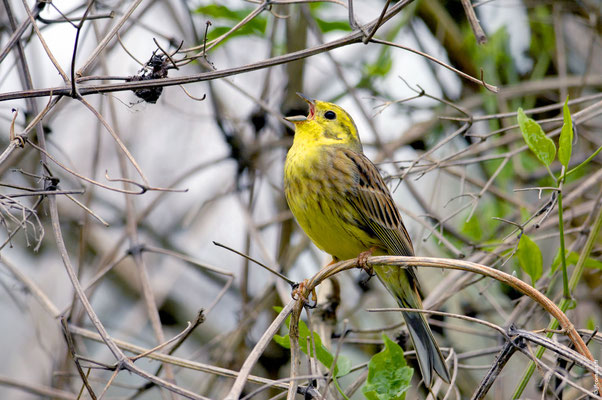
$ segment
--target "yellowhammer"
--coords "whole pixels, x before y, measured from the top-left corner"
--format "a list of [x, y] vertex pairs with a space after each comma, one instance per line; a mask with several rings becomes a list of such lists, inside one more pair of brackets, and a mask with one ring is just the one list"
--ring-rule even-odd
[[[311, 99], [299, 94], [309, 105], [309, 115], [286, 118], [295, 124], [294, 142], [286, 158], [284, 178], [285, 193], [288, 204], [298, 223], [315, 244], [333, 257], [333, 261], [350, 259], [371, 254], [378, 255], [414, 255], [412, 244], [399, 212], [386, 185], [375, 166], [364, 154], [355, 123], [346, 111], [334, 104]], [[446, 383], [450, 380], [448, 371], [441, 353], [423, 314], [419, 313], [402, 313], [415, 348], [424, 382], [430, 387], [434, 370]], [[400, 307], [422, 309], [417, 280], [413, 267], [405, 269], [377, 264], [374, 269], [379, 279], [396, 299]]]

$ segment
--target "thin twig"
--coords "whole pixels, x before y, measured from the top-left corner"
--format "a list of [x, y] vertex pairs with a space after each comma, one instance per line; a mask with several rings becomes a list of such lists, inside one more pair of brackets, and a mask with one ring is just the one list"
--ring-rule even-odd
[[241, 256], [248, 260], [253, 262], [285, 281], [292, 287], [296, 285], [296, 282], [293, 281], [275, 270], [256, 260], [251, 257], [240, 252], [232, 248], [218, 242], [213, 241], [213, 244], [219, 247], [221, 247]]
[[475, 78], [439, 60], [432, 56], [409, 47], [388, 41], [373, 38], [369, 41], [376, 43], [382, 44], [394, 47], [400, 48], [404, 50], [409, 51], [424, 57], [454, 72], [464, 78], [474, 83], [481, 85], [490, 91], [494, 93], [498, 93], [500, 89], [496, 86], [484, 82], [483, 77], [480, 79]]
[[462, 5], [465, 11], [467, 18], [479, 45], [483, 45], [487, 42], [487, 38], [480, 24], [470, 0], [461, 0]]

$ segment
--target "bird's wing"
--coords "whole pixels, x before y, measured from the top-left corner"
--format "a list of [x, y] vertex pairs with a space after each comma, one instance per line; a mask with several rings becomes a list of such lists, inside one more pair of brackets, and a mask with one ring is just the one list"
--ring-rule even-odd
[[384, 248], [392, 255], [414, 255], [412, 243], [408, 233], [404, 225], [400, 214], [385, 183], [373, 163], [365, 155], [343, 148], [344, 155], [353, 165], [357, 172], [356, 186], [350, 194], [350, 200], [361, 216], [366, 225], [382, 243]]
[[[362, 154], [347, 149], [343, 152], [356, 171], [356, 186], [348, 197], [366, 225], [391, 255], [414, 255], [412, 244], [399, 212], [385, 183], [374, 164]], [[412, 313], [403, 313], [411, 339], [415, 347], [422, 375], [429, 385], [434, 371], [447, 382], [451, 379], [443, 358], [424, 315]], [[416, 276], [415, 268], [411, 266], [404, 270], [396, 269], [397, 273], [392, 272], [392, 267], [383, 265], [373, 267], [381, 281], [394, 296], [401, 307], [422, 308], [419, 283]]]

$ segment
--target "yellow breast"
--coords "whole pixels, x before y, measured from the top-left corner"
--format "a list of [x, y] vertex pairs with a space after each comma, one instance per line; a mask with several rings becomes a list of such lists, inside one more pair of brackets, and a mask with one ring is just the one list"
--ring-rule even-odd
[[318, 247], [338, 259], [348, 259], [357, 257], [360, 253], [379, 243], [362, 228], [363, 222], [357, 211], [349, 200], [357, 184], [357, 177], [340, 156], [336, 146], [320, 146], [309, 143], [295, 143], [288, 153], [285, 165], [285, 193], [290, 209], [303, 230]]

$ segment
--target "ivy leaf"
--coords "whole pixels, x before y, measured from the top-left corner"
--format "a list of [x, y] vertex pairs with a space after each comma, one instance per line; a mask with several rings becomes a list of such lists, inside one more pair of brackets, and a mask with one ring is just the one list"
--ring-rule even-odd
[[[315, 349], [315, 358], [323, 365], [327, 368], [331, 368], [335, 357], [330, 352], [322, 343], [320, 336], [314, 332], [313, 335], [313, 347], [310, 336], [311, 333], [305, 322], [299, 320], [299, 345], [302, 352], [314, 358], [314, 347]], [[339, 355], [333, 373], [335, 377], [341, 377], [348, 374], [351, 369], [351, 361], [345, 356]], [[286, 349], [290, 349], [290, 336], [287, 334], [283, 336], [279, 335], [274, 335], [273, 340]], [[287, 327], [290, 327], [290, 315], [286, 320]], [[275, 308], [277, 312], [281, 307]]]
[[555, 158], [556, 152], [556, 147], [553, 141], [547, 137], [539, 124], [534, 120], [526, 116], [522, 108], [518, 107], [518, 112], [517, 119], [524, 139], [530, 149], [544, 165], [549, 166]]
[[365, 397], [369, 400], [404, 400], [407, 392], [410, 387], [411, 380], [414, 370], [407, 366], [403, 351], [399, 345], [391, 340], [383, 333], [383, 338], [385, 347], [382, 351], [372, 357], [368, 365], [369, 370], [367, 379], [367, 383], [363, 386], [362, 391]]
[[564, 120], [559, 139], [558, 158], [562, 165], [564, 165], [567, 169], [571, 156], [572, 150], [573, 132], [573, 128], [570, 111], [568, 107], [568, 95], [563, 107], [563, 120]]
[[517, 252], [518, 260], [521, 269], [527, 273], [531, 277], [533, 287], [536, 281], [541, 277], [543, 270], [543, 261], [541, 252], [536, 243], [525, 234], [523, 234], [520, 239]]

